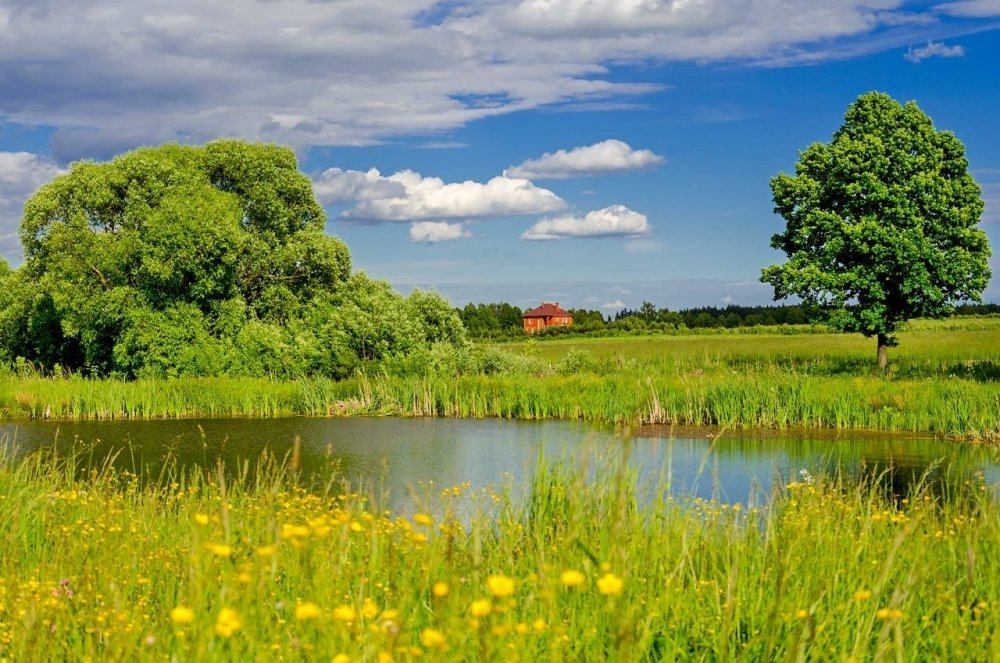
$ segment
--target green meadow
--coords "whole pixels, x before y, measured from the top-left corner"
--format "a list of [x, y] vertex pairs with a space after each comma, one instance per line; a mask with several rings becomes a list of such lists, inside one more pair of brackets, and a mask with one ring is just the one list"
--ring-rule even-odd
[[727, 334], [535, 340], [477, 348], [472, 368], [412, 371], [390, 364], [372, 365], [349, 379], [272, 380], [255, 378], [195, 378], [128, 381], [6, 376], [0, 379], [0, 413], [9, 418], [142, 418], [307, 415], [326, 416], [377, 415], [578, 419], [617, 425], [721, 425], [744, 428], [813, 428], [918, 432], [986, 442], [1000, 438], [1000, 318], [983, 317], [915, 322], [899, 335], [899, 346], [892, 349], [888, 373], [876, 370], [874, 342], [857, 335], [822, 333]]
[[471, 492], [466, 486], [437, 486], [417, 493], [417, 511], [404, 515], [382, 509], [378, 491], [333, 483], [316, 493], [300, 489], [294, 473], [267, 461], [231, 474], [210, 469], [168, 474], [155, 483], [99, 466], [79, 475], [75, 461], [36, 456], [17, 464], [0, 464], [0, 660], [261, 661], [451, 661], [900, 660], [982, 661], [997, 659], [1000, 604], [1000, 507], [985, 486], [968, 482], [958, 494], [941, 495], [920, 485], [905, 497], [884, 492], [879, 483], [818, 476], [780, 487], [761, 504], [735, 505], [692, 499], [645, 499], [632, 474], [611, 458], [598, 463], [595, 477], [560, 464], [540, 465], [526, 491], [504, 487]]

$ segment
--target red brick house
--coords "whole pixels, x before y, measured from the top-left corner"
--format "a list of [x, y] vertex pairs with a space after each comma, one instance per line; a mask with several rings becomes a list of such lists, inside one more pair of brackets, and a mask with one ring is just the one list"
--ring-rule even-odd
[[573, 319], [571, 314], [567, 311], [561, 308], [558, 302], [554, 304], [548, 303], [542, 303], [539, 307], [525, 311], [522, 316], [524, 331], [532, 333], [550, 326], [568, 326], [572, 324]]

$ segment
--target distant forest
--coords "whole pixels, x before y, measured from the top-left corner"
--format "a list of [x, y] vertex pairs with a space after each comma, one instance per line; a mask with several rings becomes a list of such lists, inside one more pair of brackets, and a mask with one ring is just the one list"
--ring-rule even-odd
[[[625, 308], [612, 315], [606, 315], [599, 310], [581, 309], [568, 309], [573, 317], [573, 325], [569, 327], [553, 327], [542, 331], [540, 335], [613, 335], [635, 333], [669, 333], [691, 329], [732, 328], [745, 327], [803, 325], [813, 321], [822, 322], [822, 313], [800, 305], [743, 306], [732, 304], [721, 308], [712, 306], [684, 309], [675, 312], [667, 308], [658, 308], [650, 302], [643, 302], [638, 309]], [[522, 309], [507, 302], [471, 304], [456, 310], [471, 337], [483, 339], [496, 339], [526, 335], [522, 323]], [[1000, 315], [1000, 304], [986, 304], [964, 304], [956, 307], [956, 315]]]

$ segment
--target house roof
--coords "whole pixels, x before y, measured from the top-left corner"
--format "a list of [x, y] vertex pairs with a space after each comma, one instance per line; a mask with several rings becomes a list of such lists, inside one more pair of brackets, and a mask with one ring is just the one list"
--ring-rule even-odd
[[558, 302], [554, 304], [550, 303], [542, 303], [539, 307], [525, 311], [522, 315], [523, 318], [536, 317], [567, 316], [572, 316], [569, 312], [561, 308]]

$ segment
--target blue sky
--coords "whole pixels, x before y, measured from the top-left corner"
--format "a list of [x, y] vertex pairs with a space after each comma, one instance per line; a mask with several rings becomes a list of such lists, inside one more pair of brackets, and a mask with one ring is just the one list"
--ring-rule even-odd
[[[917, 102], [939, 128], [953, 130], [963, 142], [988, 205], [982, 225], [1000, 250], [1000, 76], [1000, 0], [975, 0], [941, 3], [870, 0], [495, 0], [472, 3], [381, 0], [232, 2], [183, 0], [129, 3], [124, 0], [0, 0], [0, 252], [14, 265], [21, 260], [15, 234], [23, 199], [75, 159], [105, 159], [124, 149], [171, 140], [198, 143], [223, 135], [280, 142], [294, 146], [329, 214], [328, 230], [348, 242], [356, 267], [406, 290], [416, 286], [438, 290], [454, 302], [507, 300], [524, 307], [546, 301], [611, 311], [647, 300], [668, 307], [769, 303], [770, 289], [757, 281], [761, 267], [783, 260], [768, 244], [783, 222], [771, 212], [769, 178], [794, 166], [798, 150], [835, 132], [850, 101], [872, 89]], [[994, 278], [984, 298], [1000, 302], [1000, 278]]]

